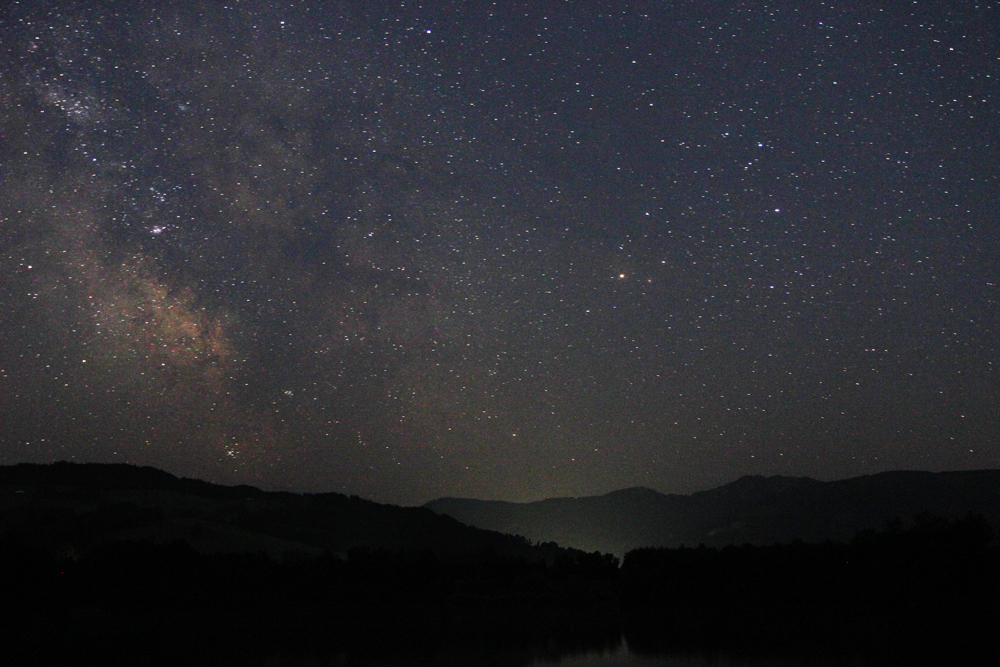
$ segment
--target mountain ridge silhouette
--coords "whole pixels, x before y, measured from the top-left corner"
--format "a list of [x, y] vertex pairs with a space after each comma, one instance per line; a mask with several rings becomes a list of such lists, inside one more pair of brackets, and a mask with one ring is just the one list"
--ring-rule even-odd
[[861, 530], [881, 528], [896, 518], [908, 520], [923, 513], [958, 519], [970, 512], [982, 513], [994, 526], [1000, 524], [1000, 470], [933, 472], [905, 470], [891, 471], [828, 482], [805, 477], [747, 475], [717, 488], [686, 494], [664, 494], [646, 487], [632, 487], [597, 496], [553, 498], [527, 503], [440, 497], [423, 506], [473, 526], [519, 535], [536, 542], [551, 542], [585, 551], [600, 551], [620, 555], [639, 547], [722, 546], [729, 544], [768, 544], [798, 540], [817, 542], [829, 540], [848, 541]]

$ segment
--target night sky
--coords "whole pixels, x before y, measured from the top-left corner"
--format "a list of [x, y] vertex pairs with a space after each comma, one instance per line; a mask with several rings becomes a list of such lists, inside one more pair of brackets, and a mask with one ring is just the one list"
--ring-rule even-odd
[[302, 491], [333, 491], [413, 505], [444, 495], [520, 500], [601, 493], [636, 485], [685, 494], [756, 473], [841, 478], [899, 468], [938, 470], [1000, 468], [1000, 4], [944, 1], [762, 2], [493, 2], [31, 1], [0, 8], [0, 463], [64, 460], [137, 463], [223, 483]]

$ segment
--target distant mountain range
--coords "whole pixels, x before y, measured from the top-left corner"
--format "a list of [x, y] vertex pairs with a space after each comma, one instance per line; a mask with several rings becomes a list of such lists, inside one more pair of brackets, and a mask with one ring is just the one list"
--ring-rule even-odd
[[0, 466], [0, 540], [34, 544], [54, 554], [83, 553], [111, 540], [185, 541], [202, 553], [265, 552], [275, 559], [314, 557], [322, 553], [345, 554], [352, 548], [427, 550], [442, 556], [482, 553], [548, 561], [563, 548], [531, 544], [553, 542], [564, 548], [617, 554], [645, 546], [764, 544], [793, 541], [849, 540], [862, 529], [883, 527], [894, 518], [909, 521], [922, 512], [956, 519], [975, 511], [1000, 529], [1000, 470], [935, 473], [900, 470], [828, 483], [802, 477], [745, 477], [717, 489], [686, 495], [666, 495], [641, 486], [592, 497], [556, 498], [527, 504], [442, 497], [420, 508], [385, 505], [336, 493], [302, 494], [263, 491], [249, 486], [224, 486], [175, 476], [153, 468], [119, 464], [57, 464]]
[[958, 519], [971, 511], [983, 514], [994, 527], [1000, 527], [1000, 469], [935, 473], [915, 471], [895, 471], [825, 483], [807, 477], [748, 476], [718, 488], [689, 495], [664, 494], [640, 486], [599, 496], [575, 498], [554, 498], [526, 504], [445, 497], [425, 504], [427, 508], [472, 526], [587, 551], [599, 551], [620, 555], [637, 547], [654, 546], [753, 544], [763, 545], [800, 539], [811, 543], [828, 540], [849, 541], [863, 529], [880, 529], [896, 518], [907, 522], [922, 513]]
[[162, 544], [186, 542], [203, 554], [265, 552], [275, 560], [311, 558], [326, 552], [342, 556], [353, 548], [430, 551], [441, 557], [486, 553], [536, 560], [549, 559], [562, 550], [536, 548], [523, 539], [465, 525], [424, 508], [387, 505], [337, 493], [303, 494], [264, 491], [250, 486], [224, 486], [193, 479], [179, 478], [158, 469], [122, 464], [79, 464], [62, 462], [48, 465], [24, 464], [0, 467], [0, 542], [32, 545], [59, 557], [82, 555], [111, 541], [149, 541]]

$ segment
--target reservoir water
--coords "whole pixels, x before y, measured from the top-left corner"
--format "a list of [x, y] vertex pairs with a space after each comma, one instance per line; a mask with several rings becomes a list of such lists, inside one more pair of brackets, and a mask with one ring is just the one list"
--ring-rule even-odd
[[528, 653], [522, 649], [505, 650], [501, 647], [480, 650], [469, 646], [437, 649], [432, 651], [396, 652], [392, 655], [350, 654], [340, 653], [322, 656], [274, 656], [253, 663], [253, 667], [590, 667], [878, 667], [878, 665], [856, 658], [801, 658], [765, 656], [744, 657], [704, 652], [647, 654], [631, 650], [625, 640], [599, 649], [562, 650], [555, 646], [539, 647]]
[[536, 660], [531, 663], [532, 667], [874, 667], [859, 659], [836, 659], [772, 657], [759, 657], [751, 658], [702, 653], [680, 653], [653, 655], [632, 652], [625, 641], [622, 644], [610, 650], [598, 651], [589, 651], [583, 654], [569, 655], [554, 661], [548, 660]]

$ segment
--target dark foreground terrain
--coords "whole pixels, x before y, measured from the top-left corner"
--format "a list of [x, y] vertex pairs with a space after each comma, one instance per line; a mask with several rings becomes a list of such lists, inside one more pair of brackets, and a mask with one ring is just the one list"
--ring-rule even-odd
[[249, 487], [221, 487], [130, 466], [60, 466], [0, 467], [0, 651], [5, 663], [74, 664], [98, 656], [104, 664], [249, 664], [263, 656], [289, 650], [343, 656], [353, 665], [452, 654], [457, 646], [509, 656], [505, 664], [527, 664], [533, 656], [614, 645], [623, 634], [636, 651], [711, 650], [741, 653], [870, 657], [879, 664], [943, 661], [949, 664], [990, 664], [1000, 658], [1000, 556], [991, 526], [981, 515], [952, 519], [927, 516], [860, 533], [849, 542], [632, 550], [620, 565], [614, 556], [570, 550], [470, 528], [425, 510], [397, 508], [334, 495], [269, 494]]

